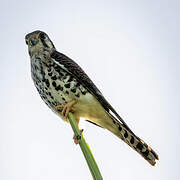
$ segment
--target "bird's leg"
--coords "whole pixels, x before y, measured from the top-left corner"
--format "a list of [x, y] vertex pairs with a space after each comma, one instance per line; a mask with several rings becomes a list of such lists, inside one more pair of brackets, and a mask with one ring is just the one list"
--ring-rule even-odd
[[68, 114], [70, 111], [73, 112], [76, 110], [72, 107], [75, 103], [76, 105], [76, 101], [74, 100], [70, 102], [69, 102], [64, 105], [60, 105], [56, 106], [56, 108], [57, 110], [62, 109], [64, 109], [62, 111], [62, 115], [67, 119]]
[[[76, 110], [72, 107], [75, 103], [76, 105], [76, 101], [74, 100], [70, 102], [69, 102], [64, 105], [60, 105], [56, 106], [56, 108], [57, 110], [62, 109], [64, 109], [62, 111], [62, 115], [67, 119], [68, 114], [70, 111], [73, 112]], [[75, 136], [76, 135], [73, 136], [74, 142], [75, 144], [79, 144], [79, 143], [81, 139], [81, 135]], [[82, 134], [83, 130], [82, 128], [80, 131], [80, 134]]]
[[[81, 135], [75, 136], [74, 134], [73, 139], [75, 144], [79, 144], [79, 143], [81, 139]], [[80, 134], [82, 134], [83, 130], [82, 128], [80, 131]]]

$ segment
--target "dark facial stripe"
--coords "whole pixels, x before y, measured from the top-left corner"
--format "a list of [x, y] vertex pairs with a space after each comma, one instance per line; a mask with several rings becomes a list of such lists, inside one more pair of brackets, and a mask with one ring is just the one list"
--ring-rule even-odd
[[41, 38], [41, 41], [43, 45], [43, 46], [48, 48], [48, 46], [43, 38], [42, 40]]
[[39, 37], [43, 45], [43, 46], [48, 48], [48, 46], [45, 41], [45, 37], [46, 39], [45, 34], [46, 33], [41, 32], [39, 35]]

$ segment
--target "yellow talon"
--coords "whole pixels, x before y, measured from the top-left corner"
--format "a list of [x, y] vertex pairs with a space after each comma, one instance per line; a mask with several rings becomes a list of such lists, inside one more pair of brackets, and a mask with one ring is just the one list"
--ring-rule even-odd
[[74, 100], [70, 102], [68, 102], [68, 103], [64, 105], [60, 105], [56, 106], [56, 108], [57, 110], [62, 109], [63, 109], [61, 113], [62, 113], [63, 116], [67, 119], [68, 114], [70, 111], [73, 112], [76, 110], [72, 107], [75, 103], [76, 105], [76, 101]]

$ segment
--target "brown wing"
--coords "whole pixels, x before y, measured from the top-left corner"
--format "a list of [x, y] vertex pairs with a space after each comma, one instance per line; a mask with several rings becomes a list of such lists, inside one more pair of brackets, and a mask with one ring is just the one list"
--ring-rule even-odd
[[[134, 134], [124, 121], [118, 114], [114, 109], [108, 102], [104, 97], [97, 87], [95, 85], [87, 75], [81, 68], [78, 64], [68, 57], [63, 54], [58, 52], [55, 49], [51, 54], [51, 58], [53, 58], [56, 63], [57, 64], [62, 68], [75, 77], [87, 90], [95, 96], [98, 101], [99, 101], [106, 111], [117, 120], [117, 119], [133, 134]], [[111, 114], [110, 113], [110, 111], [114, 113], [115, 117]]]

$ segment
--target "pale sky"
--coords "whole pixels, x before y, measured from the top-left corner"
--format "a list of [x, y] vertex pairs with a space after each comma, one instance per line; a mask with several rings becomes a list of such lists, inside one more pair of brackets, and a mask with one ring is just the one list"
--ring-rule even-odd
[[159, 155], [160, 159], [157, 163], [156, 167], [152, 167], [138, 154], [123, 142], [109, 132], [88, 123], [84, 123], [84, 135], [93, 153], [105, 180], [137, 180], [161, 180], [175, 180], [180, 179], [179, 171], [180, 127], [180, 84], [180, 57], [179, 53], [180, 41], [180, 2], [176, 0], [138, 0], [84, 1], [74, 0], [43, 1], [3, 0], [0, 7], [1, 55], [0, 67], [1, 97], [0, 107], [1, 111], [0, 128], [0, 180], [58, 180], [62, 179], [71, 180], [91, 180], [92, 178], [80, 148], [73, 143], [73, 133], [71, 127], [52, 112], [44, 103], [39, 96], [32, 82], [30, 72], [30, 61], [24, 37], [27, 33], [36, 30], [41, 30], [46, 32], [55, 44], [57, 50], [67, 55], [76, 61], [86, 72], [98, 87], [111, 104], [136, 134], [151, 146]]

